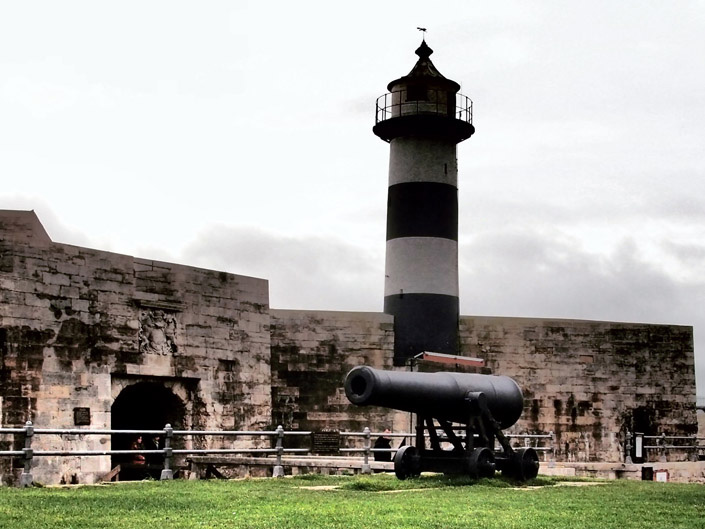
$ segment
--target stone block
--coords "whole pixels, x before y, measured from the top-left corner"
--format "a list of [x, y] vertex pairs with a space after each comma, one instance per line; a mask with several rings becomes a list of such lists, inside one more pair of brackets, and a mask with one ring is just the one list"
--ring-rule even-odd
[[57, 261], [54, 266], [57, 273], [69, 276], [81, 275], [82, 271], [82, 267], [74, 263], [70, 262], [62, 261]]
[[71, 282], [69, 276], [64, 274], [43, 272], [42, 276], [42, 280], [45, 285], [70, 286]]
[[60, 296], [68, 298], [72, 298], [74, 299], [79, 297], [80, 293], [80, 289], [75, 286], [60, 286]]

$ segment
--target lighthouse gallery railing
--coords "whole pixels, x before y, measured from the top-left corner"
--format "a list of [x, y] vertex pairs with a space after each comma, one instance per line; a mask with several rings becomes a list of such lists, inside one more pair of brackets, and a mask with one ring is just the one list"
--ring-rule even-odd
[[[472, 124], [473, 116], [473, 101], [463, 94], [452, 94], [445, 90], [424, 89], [422, 95], [414, 91], [402, 90], [384, 94], [376, 99], [376, 109], [375, 124], [396, 117], [414, 115], [438, 115], [457, 119]], [[448, 101], [448, 95], [455, 98], [455, 103]]]

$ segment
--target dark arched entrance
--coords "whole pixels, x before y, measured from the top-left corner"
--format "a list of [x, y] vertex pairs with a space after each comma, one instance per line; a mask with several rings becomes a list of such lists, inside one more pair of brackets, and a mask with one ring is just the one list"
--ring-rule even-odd
[[[185, 407], [183, 402], [168, 388], [161, 384], [153, 382], [138, 382], [124, 388], [115, 400], [111, 408], [111, 428], [115, 430], [161, 430], [168, 423], [175, 429], [182, 429], [184, 422]], [[111, 440], [112, 450], [129, 450], [137, 435], [113, 434]], [[128, 456], [112, 456], [112, 468], [121, 463], [128, 463], [133, 459]], [[179, 447], [183, 440], [177, 437], [172, 440], [172, 447]], [[145, 436], [143, 441], [146, 445], [150, 439], [150, 436]]]

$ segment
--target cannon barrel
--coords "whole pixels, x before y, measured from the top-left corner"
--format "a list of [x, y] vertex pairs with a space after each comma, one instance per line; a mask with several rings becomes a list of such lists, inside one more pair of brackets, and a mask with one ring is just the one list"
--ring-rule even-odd
[[471, 394], [483, 394], [489, 411], [502, 429], [508, 428], [517, 422], [523, 410], [523, 395], [517, 383], [511, 377], [478, 374], [446, 372], [428, 373], [379, 370], [366, 366], [359, 366], [354, 368], [347, 374], [344, 385], [346, 395], [352, 403], [360, 406], [375, 405], [445, 420], [467, 424], [470, 417], [469, 404], [467, 397]]

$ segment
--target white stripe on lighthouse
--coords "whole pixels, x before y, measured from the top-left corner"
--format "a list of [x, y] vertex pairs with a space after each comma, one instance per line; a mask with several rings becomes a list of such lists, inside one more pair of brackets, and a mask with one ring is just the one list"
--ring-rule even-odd
[[449, 239], [433, 237], [404, 237], [389, 240], [386, 244], [385, 285], [385, 296], [418, 293], [458, 296], [458, 247], [457, 242]]
[[457, 187], [457, 168], [456, 147], [455, 143], [442, 139], [411, 137], [402, 136], [392, 140], [390, 144], [389, 186], [402, 183], [413, 182], [429, 182], [444, 183]]

